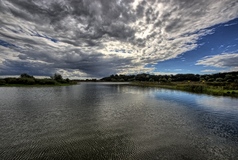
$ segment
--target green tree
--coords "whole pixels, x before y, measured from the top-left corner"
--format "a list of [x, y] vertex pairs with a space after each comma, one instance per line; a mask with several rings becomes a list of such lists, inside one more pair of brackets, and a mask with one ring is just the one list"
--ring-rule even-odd
[[5, 85], [6, 83], [6, 81], [2, 79], [0, 79], [0, 85]]
[[206, 81], [211, 82], [215, 81], [214, 80], [214, 78], [210, 78]]
[[34, 78], [34, 77], [27, 74], [28, 73], [24, 73], [20, 75], [20, 78]]
[[233, 78], [234, 77], [230, 74], [226, 74], [224, 79], [227, 81], [228, 80], [232, 80]]
[[162, 82], [167, 82], [167, 80], [164, 76], [163, 78], [160, 78], [159, 81]]
[[55, 73], [52, 79], [53, 79], [58, 82], [64, 81], [63, 80], [62, 75], [61, 75], [57, 73]]
[[217, 83], [218, 82], [222, 82], [223, 80], [223, 78], [216, 78]]

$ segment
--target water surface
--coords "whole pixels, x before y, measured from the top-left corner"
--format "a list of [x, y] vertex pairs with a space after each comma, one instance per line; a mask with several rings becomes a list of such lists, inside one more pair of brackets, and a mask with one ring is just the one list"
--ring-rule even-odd
[[154, 88], [144, 88], [114, 83], [82, 83], [79, 85], [60, 87], [0, 87], [0, 159], [110, 159], [192, 159], [238, 159], [238, 99], [225, 97], [217, 97], [206, 95], [193, 94], [185, 92]]

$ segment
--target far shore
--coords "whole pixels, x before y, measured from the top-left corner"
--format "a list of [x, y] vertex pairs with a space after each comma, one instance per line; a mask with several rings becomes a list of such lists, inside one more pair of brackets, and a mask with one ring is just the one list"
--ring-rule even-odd
[[57, 83], [59, 84], [44, 84], [46, 85], [38, 84], [34, 84], [30, 85], [26, 84], [10, 84], [0, 85], [0, 89], [2, 87], [53, 87], [64, 86], [68, 86], [80, 84], [81, 83], [73, 83], [67, 84], [63, 84]]
[[216, 83], [212, 84], [213, 83], [206, 84], [208, 83], [194, 82], [172, 82], [168, 83], [150, 82], [132, 82], [128, 85], [136, 86], [147, 87], [155, 87], [169, 89], [175, 90], [179, 90], [191, 92], [196, 93], [201, 93], [213, 95], [223, 96], [227, 96], [238, 97], [238, 90], [232, 89], [224, 89], [224, 87]]
[[60, 74], [55, 74], [50, 78], [39, 79], [25, 73], [24, 73], [17, 77], [9, 77], [1, 79], [0, 80], [0, 88], [1, 86], [6, 87], [33, 87], [46, 86], [44, 87], [53, 86], [67, 86], [77, 84], [77, 81], [71, 80], [67, 78], [65, 79], [64, 80]]

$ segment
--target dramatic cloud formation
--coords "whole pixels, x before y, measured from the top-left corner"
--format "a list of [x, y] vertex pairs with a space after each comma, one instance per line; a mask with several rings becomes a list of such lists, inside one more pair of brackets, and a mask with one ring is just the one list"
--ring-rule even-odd
[[[169, 1], [159, 0], [68, 0], [33, 0], [29, 1], [23, 0], [0, 0], [0, 75], [10, 75], [19, 74], [25, 72], [35, 75], [51, 75], [56, 72], [60, 72], [66, 77], [101, 77], [116, 73], [126, 73], [153, 72], [154, 68], [147, 68], [146, 66], [170, 59], [174, 58], [183, 53], [196, 48], [198, 46], [197, 42], [200, 37], [212, 33], [212, 31], [209, 27], [231, 20], [238, 17], [238, 1], [230, 0], [201, 0], [197, 1], [181, 0], [173, 0]], [[204, 64], [200, 60], [197, 64]]]

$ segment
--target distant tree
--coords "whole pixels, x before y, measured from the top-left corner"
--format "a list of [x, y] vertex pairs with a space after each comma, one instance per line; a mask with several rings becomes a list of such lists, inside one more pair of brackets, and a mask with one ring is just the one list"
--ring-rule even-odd
[[210, 78], [206, 81], [211, 82], [215, 81], [214, 80], [214, 78]]
[[62, 75], [61, 75], [57, 73], [55, 73], [52, 79], [53, 79], [58, 82], [64, 81], [63, 80]]
[[4, 81], [5, 79], [6, 83], [11, 84], [17, 84], [18, 83], [18, 79], [16, 78], [5, 78]]
[[162, 82], [167, 82], [167, 80], [164, 76], [163, 78], [160, 78], [159, 81]]
[[23, 77], [25, 78], [19, 78], [17, 83], [20, 84], [24, 84], [31, 85], [35, 84], [35, 80], [33, 78], [29, 78]]
[[20, 75], [20, 78], [34, 78], [34, 77], [27, 74], [28, 73], [24, 73]]
[[222, 82], [223, 80], [223, 78], [216, 78], [216, 82]]
[[230, 82], [231, 82], [233, 78], [234, 77], [230, 74], [226, 74], [224, 79], [227, 81], [228, 79], [229, 81]]
[[154, 79], [152, 78], [149, 79], [150, 82], [154, 82]]
[[200, 82], [205, 82], [205, 79], [204, 78], [200, 78]]
[[101, 79], [103, 81], [122, 81], [122, 79], [125, 81], [151, 81], [168, 82], [172, 81], [173, 82], [178, 82], [199, 81], [204, 83], [207, 82], [220, 82], [218, 81], [227, 82], [233, 82], [237, 83], [238, 76], [238, 72], [229, 72], [227, 73], [206, 74], [204, 75], [194, 74], [186, 74], [168, 75], [152, 75], [145, 73], [143, 73], [135, 75], [116, 75], [118, 74], [108, 76]]
[[0, 79], [0, 85], [5, 85], [6, 83], [6, 81], [2, 79]]
[[111, 82], [112, 81], [114, 82], [118, 80], [114, 78], [111, 78]]
[[211, 78], [207, 75], [205, 78], [206, 81], [207, 79], [207, 81]]
[[149, 75], [147, 74], [143, 73], [141, 74], [137, 74], [135, 78], [137, 81], [148, 81], [149, 79]]
[[121, 78], [117, 81], [122, 82], [126, 81], [122, 78]]

